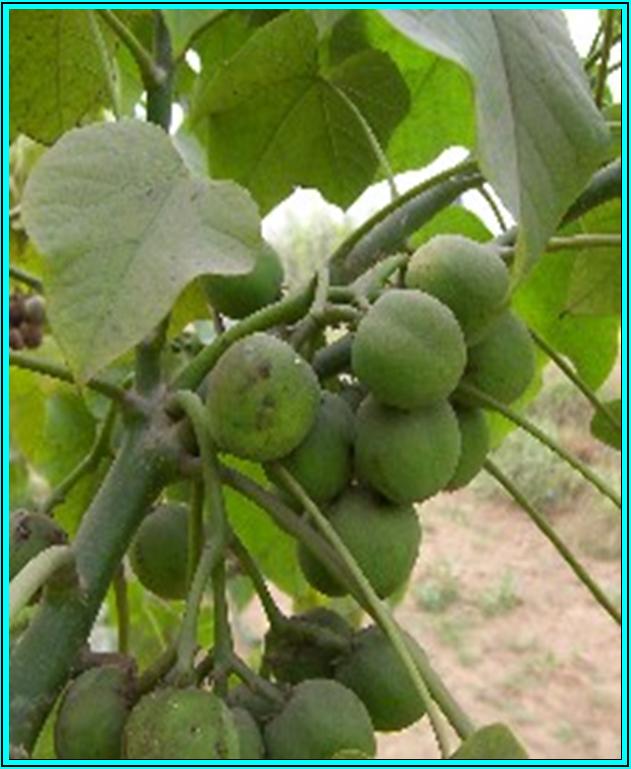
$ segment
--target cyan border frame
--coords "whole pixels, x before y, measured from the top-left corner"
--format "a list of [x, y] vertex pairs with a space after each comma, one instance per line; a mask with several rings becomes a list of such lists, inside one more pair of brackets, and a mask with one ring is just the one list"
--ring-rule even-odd
[[[623, 617], [622, 630], [622, 683], [623, 691], [621, 717], [622, 755], [619, 759], [595, 760], [580, 760], [490, 761], [489, 766], [606, 766], [629, 767], [629, 689], [628, 685], [629, 643], [628, 592], [629, 585], [628, 558], [629, 535], [627, 514], [628, 486], [628, 336], [629, 330], [628, 297], [629, 282], [628, 271], [628, 119], [628, 25], [629, 3], [555, 3], [549, 2], [475, 3], [228, 3], [130, 2], [54, 3], [0, 2], [2, 39], [2, 172], [2, 274], [2, 406], [2, 560], [2, 697], [0, 708], [2, 719], [2, 746], [0, 766], [137, 766], [253, 766], [270, 765], [270, 761], [55, 761], [37, 760], [17, 761], [9, 758], [8, 650], [9, 645], [8, 598], [8, 542], [9, 478], [9, 394], [8, 377], [9, 211], [9, 13], [11, 9], [74, 8], [209, 8], [213, 7], [243, 9], [266, 8], [359, 8], [526, 9], [620, 9], [622, 13], [622, 174], [622, 255], [621, 387], [623, 427], [622, 472], [622, 561], [621, 592]], [[350, 761], [277, 761], [277, 765], [298, 766], [371, 766], [376, 765], [440, 766], [443, 762], [436, 760], [406, 759], [402, 760]], [[482, 761], [456, 761], [455, 766], [485, 766]]]

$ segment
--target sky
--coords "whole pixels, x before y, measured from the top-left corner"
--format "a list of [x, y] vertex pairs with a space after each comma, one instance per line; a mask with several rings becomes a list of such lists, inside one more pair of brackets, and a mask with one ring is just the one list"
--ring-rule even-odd
[[[283, 232], [296, 215], [316, 216], [319, 211], [336, 223], [348, 218], [355, 227], [390, 201], [390, 193], [386, 181], [371, 186], [345, 213], [341, 209], [326, 202], [317, 191], [299, 189], [267, 215], [263, 222], [263, 235], [273, 245], [279, 245], [284, 241]], [[453, 147], [445, 151], [435, 162], [420, 171], [414, 171], [398, 175], [396, 181], [398, 191], [402, 193], [426, 179], [464, 159], [469, 152], [464, 148]], [[598, 21], [598, 10], [565, 10], [571, 36], [580, 55], [584, 56], [589, 49]], [[470, 191], [463, 196], [462, 203], [480, 217], [492, 233], [498, 234], [497, 222], [488, 205], [476, 191]], [[615, 97], [619, 102], [621, 90], [621, 76], [619, 71], [610, 76], [609, 85]], [[497, 199], [498, 206], [508, 222], [512, 224], [512, 218]], [[613, 49], [611, 61], [616, 61], [620, 54], [620, 45]]]

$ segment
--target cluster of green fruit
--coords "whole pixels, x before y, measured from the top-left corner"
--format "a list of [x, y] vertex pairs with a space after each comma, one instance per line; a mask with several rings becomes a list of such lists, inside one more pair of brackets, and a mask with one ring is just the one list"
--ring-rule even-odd
[[[489, 428], [476, 391], [508, 404], [522, 396], [534, 375], [534, 350], [527, 329], [509, 309], [509, 274], [497, 251], [461, 237], [440, 235], [420, 248], [408, 262], [404, 288], [386, 288], [354, 328], [350, 365], [344, 375], [321, 385], [312, 366], [278, 335], [255, 332], [229, 347], [209, 374], [205, 388], [209, 431], [219, 451], [264, 464], [276, 480], [271, 463], [280, 463], [320, 507], [380, 598], [390, 597], [407, 583], [419, 553], [422, 529], [414, 506], [441, 491], [462, 488], [481, 470], [489, 450]], [[319, 609], [272, 626], [265, 639], [262, 670], [271, 681], [259, 691], [240, 685], [231, 689], [225, 702], [205, 688], [176, 688], [163, 682], [150, 692], [140, 691], [132, 664], [102, 666], [82, 672], [66, 689], [57, 712], [54, 741], [59, 759], [216, 759], [321, 760], [375, 757], [375, 731], [399, 731], [422, 718], [426, 710], [407, 672], [386, 636], [375, 626], [355, 632], [341, 616], [328, 609]], [[130, 565], [144, 588], [167, 600], [184, 600], [189, 588], [188, 506], [170, 503], [157, 505], [144, 519], [129, 550]], [[206, 289], [216, 311], [231, 318], [244, 318], [279, 298], [284, 273], [276, 254], [266, 247], [251, 275], [239, 278], [207, 278]], [[65, 536], [48, 516], [20, 514], [11, 518], [11, 577], [42, 548], [65, 541]], [[345, 595], [346, 588], [309, 549], [299, 543], [297, 557], [308, 583], [327, 596]], [[405, 638], [413, 659], [422, 659], [424, 653], [410, 637]], [[278, 488], [279, 497], [300, 513], [286, 489]]]
[[20, 292], [16, 292], [10, 295], [9, 306], [9, 345], [12, 350], [20, 350], [25, 347], [31, 349], [39, 347], [42, 343], [43, 333], [46, 317], [44, 300], [40, 295], [34, 294], [26, 296]]

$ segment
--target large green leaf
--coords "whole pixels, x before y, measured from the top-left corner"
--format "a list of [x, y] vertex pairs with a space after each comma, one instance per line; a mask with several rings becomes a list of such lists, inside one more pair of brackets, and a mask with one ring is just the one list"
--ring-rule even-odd
[[76, 375], [85, 380], [137, 343], [161, 321], [186, 285], [202, 274], [240, 274], [249, 271], [261, 242], [259, 218], [253, 201], [234, 183], [192, 178], [167, 135], [158, 127], [134, 121], [125, 121], [115, 124], [101, 124], [70, 132], [47, 153], [30, 176], [22, 203], [26, 230], [46, 259], [48, 315], [55, 334]]
[[[592, 418], [590, 427], [592, 435], [605, 444], [620, 451], [622, 443], [622, 435], [620, 430], [600, 412], [596, 412]], [[623, 419], [621, 399], [615, 399], [604, 404], [612, 416], [621, 424]]]
[[569, 206], [582, 190], [608, 151], [609, 140], [606, 126], [593, 102], [581, 63], [572, 45], [563, 14], [559, 11], [462, 11], [442, 11], [401, 10], [382, 12], [391, 23], [419, 44], [460, 65], [471, 75], [476, 88], [477, 146], [481, 168], [520, 225], [515, 274], [518, 278], [535, 262]]
[[479, 729], [464, 741], [455, 753], [451, 756], [449, 760], [500, 760], [504, 759], [519, 760], [528, 759], [529, 757], [525, 749], [509, 728], [503, 724], [494, 724]]
[[10, 133], [12, 137], [21, 132], [45, 144], [51, 144], [68, 129], [77, 125], [99, 105], [110, 106], [114, 86], [112, 65], [107, 45], [92, 11], [72, 10], [13, 10], [9, 14], [10, 34]]
[[[520, 316], [555, 349], [571, 360], [580, 376], [594, 389], [600, 387], [609, 374], [617, 359], [618, 351], [619, 318], [612, 314], [607, 317], [572, 314], [569, 310], [569, 299], [577, 260], [587, 257], [578, 250], [566, 250], [545, 254], [513, 296], [513, 303]], [[599, 232], [599, 226], [605, 227], [611, 222], [610, 209], [620, 205], [614, 202], [605, 204], [563, 230], [564, 235]]]
[[399, 171], [422, 167], [439, 155], [442, 150], [453, 145], [472, 146], [474, 142], [473, 107], [470, 83], [462, 69], [453, 63], [427, 50], [420, 49], [373, 11], [358, 11], [350, 14], [334, 27], [329, 48], [331, 60], [336, 63], [368, 46], [386, 52], [396, 64], [406, 83], [411, 95], [410, 111], [396, 128], [388, 145], [388, 157], [393, 169]]
[[311, 17], [302, 11], [284, 14], [257, 31], [228, 61], [221, 64], [215, 76], [204, 82], [194, 112], [196, 125], [207, 121], [209, 162], [212, 175], [233, 178], [249, 188], [266, 212], [299, 185], [317, 188], [330, 200], [344, 206], [350, 204], [374, 177], [378, 161], [364, 122], [383, 146], [409, 107], [407, 87], [387, 54], [375, 51], [365, 51], [348, 60], [325, 78], [318, 65], [316, 27]]

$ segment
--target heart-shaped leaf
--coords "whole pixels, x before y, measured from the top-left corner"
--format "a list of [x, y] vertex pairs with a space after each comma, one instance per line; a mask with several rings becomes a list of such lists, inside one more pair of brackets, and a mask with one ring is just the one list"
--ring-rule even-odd
[[496, 760], [509, 759], [520, 760], [529, 758], [527, 752], [509, 728], [503, 724], [494, 724], [479, 729], [464, 741], [455, 753], [451, 756], [449, 760]]
[[555, 11], [461, 11], [398, 10], [382, 12], [392, 24], [417, 43], [462, 66], [471, 76], [476, 87], [477, 145], [480, 163], [484, 173], [521, 225], [515, 267], [517, 277], [528, 270], [540, 254], [546, 241], [556, 228], [565, 212], [582, 190], [608, 151], [609, 139], [605, 123], [593, 102], [581, 62], [572, 44], [563, 13]]
[[67, 133], [40, 161], [29, 178], [22, 203], [26, 230], [46, 259], [46, 284], [49, 318], [56, 337], [77, 377], [84, 381], [141, 340], [163, 319], [184, 287], [201, 274], [240, 274], [250, 271], [261, 241], [257, 208], [247, 193], [234, 183], [192, 178], [168, 137], [160, 128], [134, 120], [113, 124], [99, 124]]
[[113, 89], [113, 68], [107, 43], [98, 26], [92, 11], [76, 10], [11, 10], [10, 15], [10, 132], [12, 137], [19, 133], [23, 133], [45, 144], [51, 144], [65, 131], [75, 126], [98, 105], [110, 106]]

